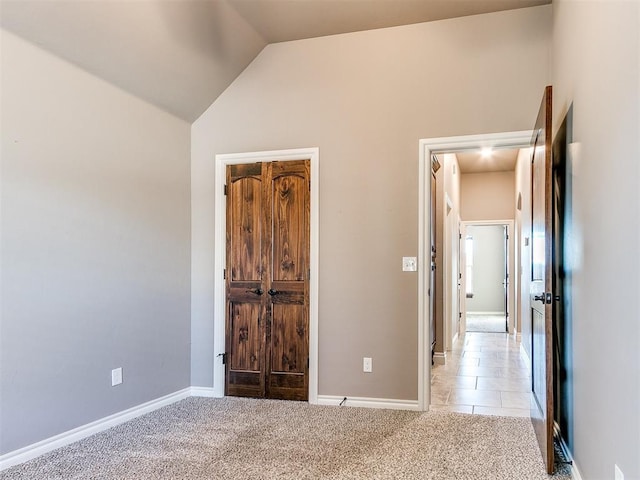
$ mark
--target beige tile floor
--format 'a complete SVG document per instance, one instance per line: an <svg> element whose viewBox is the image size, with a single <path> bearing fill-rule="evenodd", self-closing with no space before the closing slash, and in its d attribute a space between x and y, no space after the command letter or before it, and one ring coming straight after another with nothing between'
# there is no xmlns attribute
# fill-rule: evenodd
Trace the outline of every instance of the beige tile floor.
<svg viewBox="0 0 640 480"><path fill-rule="evenodd" d="M520 353L520 343L512 336L505 333L490 333L468 332L456 341L452 351L447 353L447 364L432 366L431 393L431 409L486 415L528 417L530 410L530 378L526 362Z"/></svg>

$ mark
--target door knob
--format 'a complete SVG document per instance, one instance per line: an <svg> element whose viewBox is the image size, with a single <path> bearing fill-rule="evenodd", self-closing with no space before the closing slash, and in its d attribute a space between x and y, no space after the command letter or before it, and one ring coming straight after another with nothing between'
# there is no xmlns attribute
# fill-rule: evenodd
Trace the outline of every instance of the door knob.
<svg viewBox="0 0 640 480"><path fill-rule="evenodd" d="M258 288L247 290L248 293L252 293L260 296L261 295L265 292L259 287Z"/></svg>
<svg viewBox="0 0 640 480"><path fill-rule="evenodd" d="M271 296L274 296L280 293L281 292L277 292L279 291L273 289L269 289L267 293Z"/></svg>

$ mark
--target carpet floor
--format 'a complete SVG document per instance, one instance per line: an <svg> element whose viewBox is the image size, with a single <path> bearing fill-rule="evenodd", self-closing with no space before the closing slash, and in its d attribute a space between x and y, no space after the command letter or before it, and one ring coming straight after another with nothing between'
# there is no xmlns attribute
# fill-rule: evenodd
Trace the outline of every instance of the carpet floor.
<svg viewBox="0 0 640 480"><path fill-rule="evenodd" d="M192 397L135 419L0 473L2 480L157 479L419 479L481 479L530 480L547 479L570 480L567 468L552 477L546 475L529 419L471 415L443 412L418 412L341 407L314 406L306 403L232 398L210 399Z"/></svg>

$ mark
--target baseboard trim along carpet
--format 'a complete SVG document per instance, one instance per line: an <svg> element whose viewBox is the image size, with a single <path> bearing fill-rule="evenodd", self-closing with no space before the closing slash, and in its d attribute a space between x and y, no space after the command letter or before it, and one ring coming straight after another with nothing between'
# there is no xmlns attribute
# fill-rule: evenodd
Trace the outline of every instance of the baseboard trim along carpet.
<svg viewBox="0 0 640 480"><path fill-rule="evenodd" d="M335 396L327 395L318 395L318 405L334 406L338 405L356 407L401 410L420 411L419 405L417 400L403 400L378 398L356 397Z"/></svg>
<svg viewBox="0 0 640 480"><path fill-rule="evenodd" d="M0 471L25 462L52 451L153 411L189 397L202 397L213 398L217 397L213 388L207 387L190 387L103 418L14 451L6 453L0 457ZM403 400L357 397L348 397L342 406L419 411L418 400ZM319 395L318 400L318 405L339 405L345 397Z"/></svg>
<svg viewBox="0 0 640 480"><path fill-rule="evenodd" d="M582 480L581 475L570 450L566 443L564 437L561 435L557 422L554 426L554 435L565 458L570 463L571 477L572 480Z"/></svg>
<svg viewBox="0 0 640 480"><path fill-rule="evenodd" d="M217 398L221 398L221 396L216 394L214 388L208 387L191 387L190 391L192 396L196 397Z"/></svg>
<svg viewBox="0 0 640 480"><path fill-rule="evenodd" d="M0 456L0 471L27 461L62 447L138 417L192 396L192 388L186 388L106 417L38 442Z"/></svg>

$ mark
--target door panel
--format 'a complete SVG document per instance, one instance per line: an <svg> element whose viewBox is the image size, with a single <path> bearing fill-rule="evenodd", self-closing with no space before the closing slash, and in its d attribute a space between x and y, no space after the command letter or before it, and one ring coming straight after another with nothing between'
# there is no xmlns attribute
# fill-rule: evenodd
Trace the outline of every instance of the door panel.
<svg viewBox="0 0 640 480"><path fill-rule="evenodd" d="M309 251L309 160L235 165L227 167L227 273L226 372L225 395L231 395L304 400L308 399Z"/></svg>
<svg viewBox="0 0 640 480"><path fill-rule="evenodd" d="M231 210L228 214L228 240L231 257L231 281L261 281L261 249L262 233L260 225L263 211L262 206L262 186L260 164L231 166L231 178L228 184L228 200Z"/></svg>
<svg viewBox="0 0 640 480"><path fill-rule="evenodd" d="M225 394L230 395L259 397L264 395L264 345L265 333L261 321L264 316L264 308L262 279L263 267L261 246L263 235L262 219L264 210L262 190L263 186L260 163L242 165L235 165L227 167L227 268L226 371Z"/></svg>
<svg viewBox="0 0 640 480"><path fill-rule="evenodd" d="M271 318L270 345L271 354L268 366L268 389L270 398L276 398L304 400L308 399L309 285L309 162L274 162L272 166L272 188L273 208L271 285L269 290Z"/></svg>
<svg viewBox="0 0 640 480"><path fill-rule="evenodd" d="M552 327L553 311L552 268L552 208L551 185L552 166L551 149L551 119L552 91L550 85L545 91L536 123L532 140L533 153L532 158L532 244L531 295L532 349L532 395L531 418L548 474L554 471L553 431L554 414L553 409Z"/></svg>

